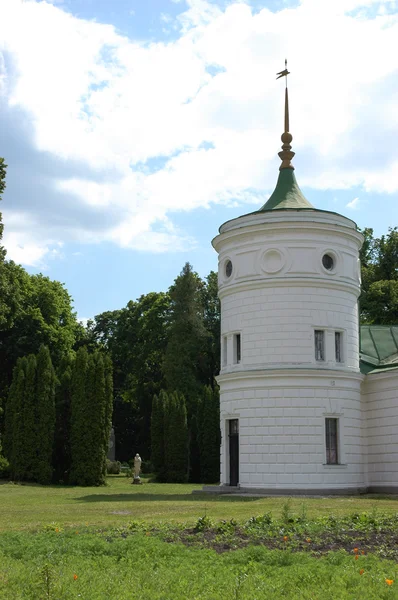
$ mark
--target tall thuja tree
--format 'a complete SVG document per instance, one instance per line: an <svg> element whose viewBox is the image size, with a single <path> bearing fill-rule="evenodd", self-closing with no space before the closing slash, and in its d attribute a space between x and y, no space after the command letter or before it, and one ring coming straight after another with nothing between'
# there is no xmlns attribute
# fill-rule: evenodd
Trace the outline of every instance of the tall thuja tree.
<svg viewBox="0 0 398 600"><path fill-rule="evenodd" d="M86 458L90 450L90 445L87 433L90 423L91 416L88 404L86 400L86 390L88 363L88 352L86 347L82 347L77 351L75 361L73 366L71 382L71 419L70 440L71 462L71 468L69 482L75 484L81 484L85 481L86 473Z"/></svg>
<svg viewBox="0 0 398 600"><path fill-rule="evenodd" d="M165 413L165 463L166 481L176 483L183 483L187 481L188 477L188 435L187 416L185 400L182 394L177 391L168 395L168 401Z"/></svg>
<svg viewBox="0 0 398 600"><path fill-rule="evenodd" d="M70 430L71 426L71 408L73 358L69 356L63 358L58 370L58 384L56 388L56 395L55 400L56 410L56 414L53 455L54 481L66 483L68 482L71 465Z"/></svg>
<svg viewBox="0 0 398 600"><path fill-rule="evenodd" d="M206 338L204 347L205 359L202 366L201 380L204 385L210 385L213 389L216 384L215 377L219 374L220 368L220 330L221 314L220 301L218 297L218 277L216 272L212 271L207 277L201 290L201 298L203 309L203 318L204 326L208 334Z"/></svg>
<svg viewBox="0 0 398 600"><path fill-rule="evenodd" d="M105 459L103 465L103 475L106 476L106 458L108 451L110 434L112 426L113 404L113 366L111 358L108 354L103 357L105 391L104 398L104 410L105 414L103 432L103 440Z"/></svg>
<svg viewBox="0 0 398 600"><path fill-rule="evenodd" d="M79 485L102 485L105 481L106 459L112 414L110 405L112 401L110 373L110 366L108 362L105 369L103 354L97 351L88 356L87 348L83 347L78 350L72 376L71 450L72 465L70 479L71 483Z"/></svg>
<svg viewBox="0 0 398 600"><path fill-rule="evenodd" d="M54 437L55 421L55 373L49 350L46 346L41 346L37 358L36 415L36 462L34 469L35 480L43 484L49 484L52 478L52 458Z"/></svg>
<svg viewBox="0 0 398 600"><path fill-rule="evenodd" d="M152 404L151 427L151 459L158 481L165 481L165 411L168 401L167 393L162 389L159 394L154 396Z"/></svg>
<svg viewBox="0 0 398 600"><path fill-rule="evenodd" d="M191 265L186 263L181 273L176 279L173 286L169 290L171 301L169 338L163 364L163 371L167 387L170 392L177 391L184 396L186 403L190 460L189 461L190 481L198 480L200 466L197 460L199 448L195 427L192 423L192 418L196 414L198 399L201 394L202 385L201 376L205 359L205 351L208 334L204 326L203 317L203 307L201 295L203 283L197 274L193 272ZM193 471L192 467L197 467Z"/></svg>
<svg viewBox="0 0 398 600"><path fill-rule="evenodd" d="M219 481L220 473L220 423L219 392L218 387L212 388L208 385L204 390L202 405L200 445L201 447L201 480L205 483L215 483Z"/></svg>
<svg viewBox="0 0 398 600"><path fill-rule="evenodd" d="M21 409L21 414L24 443L20 450L18 462L20 470L19 474L21 479L35 481L35 471L37 448L37 420L38 416L37 403L37 360L35 355L29 355L27 358L24 391Z"/></svg>
<svg viewBox="0 0 398 600"><path fill-rule="evenodd" d="M203 349L207 334L203 321L203 308L200 293L203 284L200 278L192 269L190 264L186 263L170 290L171 306L169 338L163 364L163 371L168 390L181 392L185 397L189 420L201 390L200 367L203 361Z"/></svg>
<svg viewBox="0 0 398 600"><path fill-rule="evenodd" d="M11 478L20 479L23 475L19 460L23 450L24 443L23 418L23 408L25 389L25 384L27 365L27 358L22 358L18 360L13 372L13 378L7 398L4 443L6 456L10 463Z"/></svg>

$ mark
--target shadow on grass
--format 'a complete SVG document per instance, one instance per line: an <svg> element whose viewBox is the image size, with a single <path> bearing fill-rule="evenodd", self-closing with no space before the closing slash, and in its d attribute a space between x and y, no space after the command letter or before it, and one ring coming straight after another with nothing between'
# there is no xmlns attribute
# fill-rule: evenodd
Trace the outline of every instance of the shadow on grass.
<svg viewBox="0 0 398 600"><path fill-rule="evenodd" d="M78 502L150 502L154 501L183 502L216 502L220 501L225 502L254 502L259 500L262 498L256 497L250 497L246 498L231 496L233 495L213 496L206 494L188 494L184 495L180 494L167 494L124 493L120 494L93 494L74 498Z"/></svg>

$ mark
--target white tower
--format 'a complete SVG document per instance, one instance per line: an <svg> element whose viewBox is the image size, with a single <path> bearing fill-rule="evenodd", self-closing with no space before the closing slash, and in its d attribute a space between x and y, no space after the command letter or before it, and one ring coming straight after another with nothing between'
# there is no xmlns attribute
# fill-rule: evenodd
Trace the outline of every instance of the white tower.
<svg viewBox="0 0 398 600"><path fill-rule="evenodd" d="M363 239L354 222L338 214L315 209L303 195L295 179L289 127L288 92L285 88L285 128L282 138L280 175L273 194L261 209L223 224L212 243L219 255L219 295L221 302L221 371L219 377L222 444L221 449L221 486L250 491L259 490L266 493L336 493L358 490L367 486L361 426L360 386L363 378L359 371L359 343L358 298L360 291L360 270L358 254Z"/></svg>

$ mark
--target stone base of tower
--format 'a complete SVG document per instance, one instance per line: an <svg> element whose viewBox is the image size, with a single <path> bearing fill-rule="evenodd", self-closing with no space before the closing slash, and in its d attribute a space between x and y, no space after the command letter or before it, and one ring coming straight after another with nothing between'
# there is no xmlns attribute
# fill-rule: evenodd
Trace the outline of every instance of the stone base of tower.
<svg viewBox="0 0 398 600"><path fill-rule="evenodd" d="M368 493L383 493L374 491L372 488L360 487L322 488L323 489L313 488L286 488L236 487L219 485L221 486L205 486L200 490L194 490L193 494L207 493L217 495L261 496L266 497L273 496L277 497L286 496L303 496L308 497L331 496L337 496L356 495ZM389 494L398 494L398 485L394 491L383 492Z"/></svg>
<svg viewBox="0 0 398 600"><path fill-rule="evenodd" d="M218 379L220 386L220 406L222 441L221 448L221 468L219 493L245 493L267 495L304 495L349 494L364 492L368 487L365 444L362 428L361 409L361 383L364 377L357 372L340 370L301 369L250 370L223 374ZM332 455L328 446L326 428L331 418L336 429L334 443L336 447Z"/></svg>

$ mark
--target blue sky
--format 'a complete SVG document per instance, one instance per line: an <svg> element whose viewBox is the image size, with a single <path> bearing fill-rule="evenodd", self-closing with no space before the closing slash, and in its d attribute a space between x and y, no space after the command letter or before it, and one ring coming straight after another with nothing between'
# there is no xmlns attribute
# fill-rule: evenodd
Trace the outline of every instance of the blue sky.
<svg viewBox="0 0 398 600"><path fill-rule="evenodd" d="M6 192L3 199L4 242L9 256L33 273L41 272L66 284L81 319L124 306L128 301L153 290L166 290L188 260L202 277L217 268L217 257L210 244L222 222L260 207L272 191L277 179L283 118L283 85L274 78L283 65L285 56L289 57L291 120L297 182L315 207L339 212L381 234L397 224L398 176L398 60L396 50L398 35L398 2L394 0L265 0L212 2L205 0L2 0L0 7L0 153L9 165Z"/></svg>

